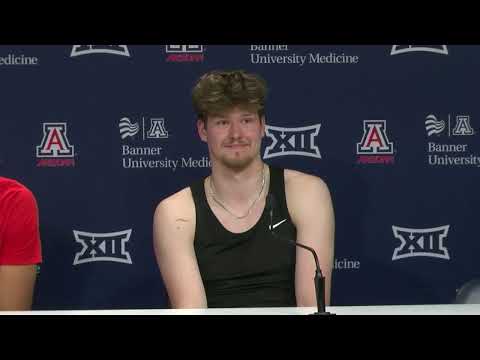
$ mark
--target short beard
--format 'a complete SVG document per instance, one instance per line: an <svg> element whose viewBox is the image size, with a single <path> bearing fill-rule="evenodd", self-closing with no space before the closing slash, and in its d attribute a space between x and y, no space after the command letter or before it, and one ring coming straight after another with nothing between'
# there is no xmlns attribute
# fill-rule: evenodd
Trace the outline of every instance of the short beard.
<svg viewBox="0 0 480 360"><path fill-rule="evenodd" d="M219 162L226 167L233 171L238 172L243 170L253 163L256 158L255 156L251 156L253 157L248 157L240 159L232 159L223 157L219 159Z"/></svg>

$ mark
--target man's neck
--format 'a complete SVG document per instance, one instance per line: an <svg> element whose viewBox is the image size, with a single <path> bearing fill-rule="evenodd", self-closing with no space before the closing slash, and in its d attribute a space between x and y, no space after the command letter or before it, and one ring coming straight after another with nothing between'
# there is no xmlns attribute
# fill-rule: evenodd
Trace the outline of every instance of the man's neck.
<svg viewBox="0 0 480 360"><path fill-rule="evenodd" d="M239 170L234 170L222 165L213 165L212 168L211 180L215 195L223 201L229 204L247 203L257 196L261 189L263 177L264 175L266 183L268 179L268 173L265 165L261 159L253 161L253 162L243 169Z"/></svg>

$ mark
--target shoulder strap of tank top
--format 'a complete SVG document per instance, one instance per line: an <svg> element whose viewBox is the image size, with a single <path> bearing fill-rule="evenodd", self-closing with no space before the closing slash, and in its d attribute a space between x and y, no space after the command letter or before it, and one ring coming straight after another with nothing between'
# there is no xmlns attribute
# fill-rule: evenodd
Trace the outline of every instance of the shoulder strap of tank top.
<svg viewBox="0 0 480 360"><path fill-rule="evenodd" d="M190 191L191 189L193 199L196 207L203 207L207 205L207 202L204 187L204 179L203 178L195 182L190 186Z"/></svg>
<svg viewBox="0 0 480 360"><path fill-rule="evenodd" d="M289 215L287 206L285 190L284 169L272 166L270 166L270 184L269 193L274 193L276 201L280 209L281 209L287 213L284 215Z"/></svg>

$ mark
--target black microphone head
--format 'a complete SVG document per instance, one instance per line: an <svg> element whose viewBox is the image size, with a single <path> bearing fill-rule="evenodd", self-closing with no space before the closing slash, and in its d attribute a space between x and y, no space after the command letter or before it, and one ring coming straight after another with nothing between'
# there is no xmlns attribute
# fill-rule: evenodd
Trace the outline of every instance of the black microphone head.
<svg viewBox="0 0 480 360"><path fill-rule="evenodd" d="M266 198L266 207L268 211L273 211L276 205L276 201L275 196L271 193L269 193Z"/></svg>

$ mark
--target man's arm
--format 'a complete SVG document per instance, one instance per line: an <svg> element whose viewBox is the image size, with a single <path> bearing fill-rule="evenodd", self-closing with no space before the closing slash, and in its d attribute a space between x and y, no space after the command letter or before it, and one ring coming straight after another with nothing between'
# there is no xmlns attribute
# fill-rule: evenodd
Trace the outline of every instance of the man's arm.
<svg viewBox="0 0 480 360"><path fill-rule="evenodd" d="M195 208L190 189L186 188L164 200L158 205L154 215L153 233L154 237L154 248L157 261L164 283L166 287L172 308L207 308L206 296L197 261L193 244L195 232Z"/></svg>
<svg viewBox="0 0 480 360"><path fill-rule="evenodd" d="M36 265L42 261L37 204L34 195L26 188L22 187L10 196L8 202L5 207L4 230L2 234L2 248L0 252L0 311L31 310L36 276Z"/></svg>
<svg viewBox="0 0 480 360"><path fill-rule="evenodd" d="M0 311L10 311L31 310L34 287L36 276L36 265L0 265Z"/></svg>
<svg viewBox="0 0 480 360"><path fill-rule="evenodd" d="M286 170L285 177L287 204L292 220L297 230L297 242L313 248L317 254L322 273L325 277L325 304L330 306L331 280L334 251L334 213L330 193L326 184L318 177L291 170ZM295 279L297 306L316 306L316 298L314 285L315 263L313 256L309 251L297 247Z"/></svg>

